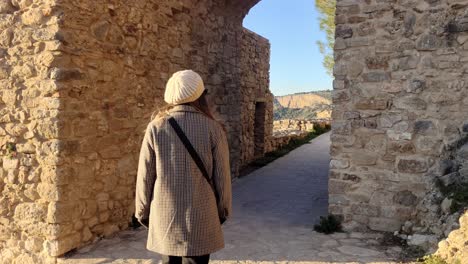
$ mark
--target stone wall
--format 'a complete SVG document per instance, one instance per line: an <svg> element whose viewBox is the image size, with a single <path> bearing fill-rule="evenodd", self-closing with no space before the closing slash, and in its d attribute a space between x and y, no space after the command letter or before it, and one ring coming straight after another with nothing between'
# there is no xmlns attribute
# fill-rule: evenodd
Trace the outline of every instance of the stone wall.
<svg viewBox="0 0 468 264"><path fill-rule="evenodd" d="M9 0L0 2L0 54L1 108L0 137L2 147L0 192L0 259L2 263L37 263L54 262L54 257L128 227L133 211L134 188L138 154L143 133L152 113L164 105L162 98L166 81L174 71L190 68L202 74L215 115L226 126L231 152L231 164L234 177L249 155L242 154L251 150L252 135L252 107L259 100L271 105L272 97L268 90L268 68L269 44L265 39L243 30L242 23L245 6L234 3L206 0L195 3L191 1L111 1L79 0L47 1ZM271 128L272 113L268 109L265 114L265 134Z"/></svg>
<svg viewBox="0 0 468 264"><path fill-rule="evenodd" d="M61 113L70 129L63 129L63 144L68 147L62 153L62 167L72 176L60 189L76 199L63 200L56 207L57 223L66 227L55 255L59 255L101 236L107 236L127 227L133 211L135 175L141 137L153 111L164 105L162 98L166 81L174 71L189 68L193 69L201 74L205 82L216 115L226 126L229 136L232 170L235 177L241 164L241 150L239 134L243 131L240 125L241 115L241 88L239 78L237 38L241 28L234 24L225 13L220 13L222 6L214 1L205 1L196 5L190 1L179 2L169 1L137 1L130 3L119 1L109 4L90 0L86 1L65 1L62 7L65 15L62 28L65 50L69 58L61 67L66 76L58 81L64 85L62 100L66 106ZM70 211L78 213L70 215Z"/></svg>
<svg viewBox="0 0 468 264"><path fill-rule="evenodd" d="M330 121L306 120L301 120L285 119L283 120L277 120L273 122L273 132L271 136L266 139L267 141L266 153L274 151L280 149L285 146L289 144L291 140L296 139L303 139L307 137L310 132L314 131L314 128L320 128L325 129L330 128Z"/></svg>
<svg viewBox="0 0 468 264"><path fill-rule="evenodd" d="M51 0L39 1L27 0L7 1L2 0L0 4L0 155L0 263L44 263L50 260L47 251L57 237L58 227L49 223L50 217L47 209L59 198L55 187L58 170L58 131L61 124L59 119L60 103L57 87L51 78L51 70L57 62L56 54L61 45L56 39L60 14L55 11L55 1Z"/></svg>
<svg viewBox="0 0 468 264"><path fill-rule="evenodd" d="M284 119L282 120L275 120L273 123L273 129L275 132L278 131L289 130L306 131L310 131L314 130L314 127L318 126L322 128L326 128L324 127L331 124L331 122L330 121L312 120L304 120L288 119Z"/></svg>
<svg viewBox="0 0 468 264"><path fill-rule="evenodd" d="M266 146L266 152L272 152L280 149L284 147L290 143L292 139L302 139L306 138L309 134L308 132L304 131L299 131L295 130L297 131L291 131L279 134L275 134L271 137L268 140Z"/></svg>
<svg viewBox="0 0 468 264"><path fill-rule="evenodd" d="M266 139L270 137L272 132L273 112L273 96L269 89L270 48L270 44L268 40L244 28L241 40L241 55L240 59L242 72L241 77L241 98L242 102L241 115L242 133L240 138L241 152L241 164L246 165L260 155L256 155L255 148L264 150L261 155L265 152ZM255 124L255 115L257 110L265 113L260 115L261 120ZM259 142L255 142L255 133L263 134ZM262 109L256 109L257 103Z"/></svg>
<svg viewBox="0 0 468 264"><path fill-rule="evenodd" d="M435 179L443 173L443 158L452 145L460 141L466 133L468 99L468 2L444 0L436 1L419 1L337 0L335 56L336 62L333 100L334 104L332 136L330 183L330 212L343 216L347 228L366 228L385 231L397 231L407 220L411 223L414 232L432 233L440 207L439 201L430 198L431 190L435 188Z"/></svg>
<svg viewBox="0 0 468 264"><path fill-rule="evenodd" d="M265 135L271 132L272 96L268 91L268 41L242 28L242 21L249 9L260 0L195 1L143 0L132 1L74 0L2 0L0 4L0 72L1 91L0 142L2 147L0 192L0 260L7 263L29 263L52 262L54 257L127 227L133 211L135 173L140 142L152 112L163 105L162 98L165 82L177 70L191 68L200 73L205 81L216 117L223 121L228 132L233 175L237 175L239 168L255 156L255 114L251 111L259 103L265 103ZM452 148L466 138L468 97L468 3L464 0L416 1L337 0L334 101L330 180L330 212L344 217L346 227L390 231L399 230L403 223L410 222L413 232L435 233L442 206L430 190L435 188L435 179L444 175L444 163Z"/></svg>

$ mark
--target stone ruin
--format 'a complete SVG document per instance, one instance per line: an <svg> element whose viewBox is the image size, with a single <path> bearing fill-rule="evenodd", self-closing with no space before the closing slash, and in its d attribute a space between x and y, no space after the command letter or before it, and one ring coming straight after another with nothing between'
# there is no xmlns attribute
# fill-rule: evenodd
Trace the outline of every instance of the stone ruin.
<svg viewBox="0 0 468 264"><path fill-rule="evenodd" d="M268 89L269 75L269 42L242 27L243 17L260 0L202 0L198 1L140 0L1 0L0 5L0 143L3 152L0 173L0 263L55 263L57 256L128 227L133 210L134 186L138 151L143 132L152 112L163 105L162 96L165 82L174 71L189 68L198 71L204 79L218 118L224 121L228 131L233 175L237 174L240 167L264 152L264 145L272 130L272 96ZM330 212L342 216L348 228L395 231L409 221L414 232L430 232L439 218L440 204L431 197L435 179L443 174L444 152L467 137L468 75L468 0L337 0L334 102L329 193Z"/></svg>
<svg viewBox="0 0 468 264"><path fill-rule="evenodd" d="M310 133L320 128L323 131L329 131L331 124L330 120L321 119L309 120L287 119L282 120L277 120L273 121L273 132L271 136L266 140L266 146L265 151L267 156L271 152L275 151L287 146L293 140L304 140L309 137Z"/></svg>
<svg viewBox="0 0 468 264"><path fill-rule="evenodd" d="M273 97L269 90L269 41L243 28L242 21L247 9L238 6L237 1L180 1L156 0L118 1L74 0L1 0L0 5L0 137L0 144L3 148L0 176L0 263L53 263L57 256L128 227L133 213L135 179L138 154L145 127L150 120L151 114L164 104L162 98L166 81L174 71L190 68L200 73L204 79L217 117L223 121L228 131L233 175L237 174L241 166L264 152L264 145L272 130Z"/></svg>
<svg viewBox="0 0 468 264"><path fill-rule="evenodd" d="M419 234L440 234L438 219L442 213L437 184L438 178L444 176L447 160L453 159L448 153L468 138L468 0L394 0L390 1L370 0L337 0L334 80L332 139L329 190L329 212L343 216L347 229L368 229L393 232L404 226L411 228L411 232ZM468 235L465 231L465 242Z"/></svg>

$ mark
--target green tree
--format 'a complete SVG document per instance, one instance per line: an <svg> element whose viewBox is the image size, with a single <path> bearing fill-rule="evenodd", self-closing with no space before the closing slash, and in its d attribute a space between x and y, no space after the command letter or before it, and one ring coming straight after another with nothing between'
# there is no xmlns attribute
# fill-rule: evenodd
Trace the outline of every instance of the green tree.
<svg viewBox="0 0 468 264"><path fill-rule="evenodd" d="M336 4L336 0L315 0L316 7L320 13L320 19L319 17L320 25L320 29L326 33L326 42L318 41L317 43L319 47L321 53L324 55L323 64L326 69L328 74L333 75L334 59L333 52L335 37L335 18Z"/></svg>

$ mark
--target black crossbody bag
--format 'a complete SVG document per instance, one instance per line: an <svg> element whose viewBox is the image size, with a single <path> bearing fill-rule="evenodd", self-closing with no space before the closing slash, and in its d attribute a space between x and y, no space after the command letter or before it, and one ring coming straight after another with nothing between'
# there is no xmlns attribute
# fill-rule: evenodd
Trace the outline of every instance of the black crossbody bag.
<svg viewBox="0 0 468 264"><path fill-rule="evenodd" d="M179 125L176 120L172 117L171 116L168 120L170 124L185 147L194 161L196 163L202 174L210 186L215 196L215 197L218 209L220 200L218 193L217 193L213 183L209 176L207 171L203 163L203 162L197 152L194 148L190 141L186 136L184 132ZM224 216L219 216L220 222L222 225L226 220Z"/></svg>

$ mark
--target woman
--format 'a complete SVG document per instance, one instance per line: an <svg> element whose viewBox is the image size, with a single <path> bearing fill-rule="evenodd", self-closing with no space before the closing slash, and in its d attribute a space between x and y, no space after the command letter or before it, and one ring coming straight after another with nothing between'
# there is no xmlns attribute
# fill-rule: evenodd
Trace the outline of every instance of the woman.
<svg viewBox="0 0 468 264"><path fill-rule="evenodd" d="M221 125L212 116L206 98L206 92L201 77L193 71L187 70L175 73L167 83L164 98L170 107L159 113L147 127L141 148L136 187L136 210L135 215L138 221L149 228L147 249L162 254L163 263L209 263L209 254L224 248L224 239L221 225L224 220L231 216L231 182L228 145L225 133Z"/></svg>

